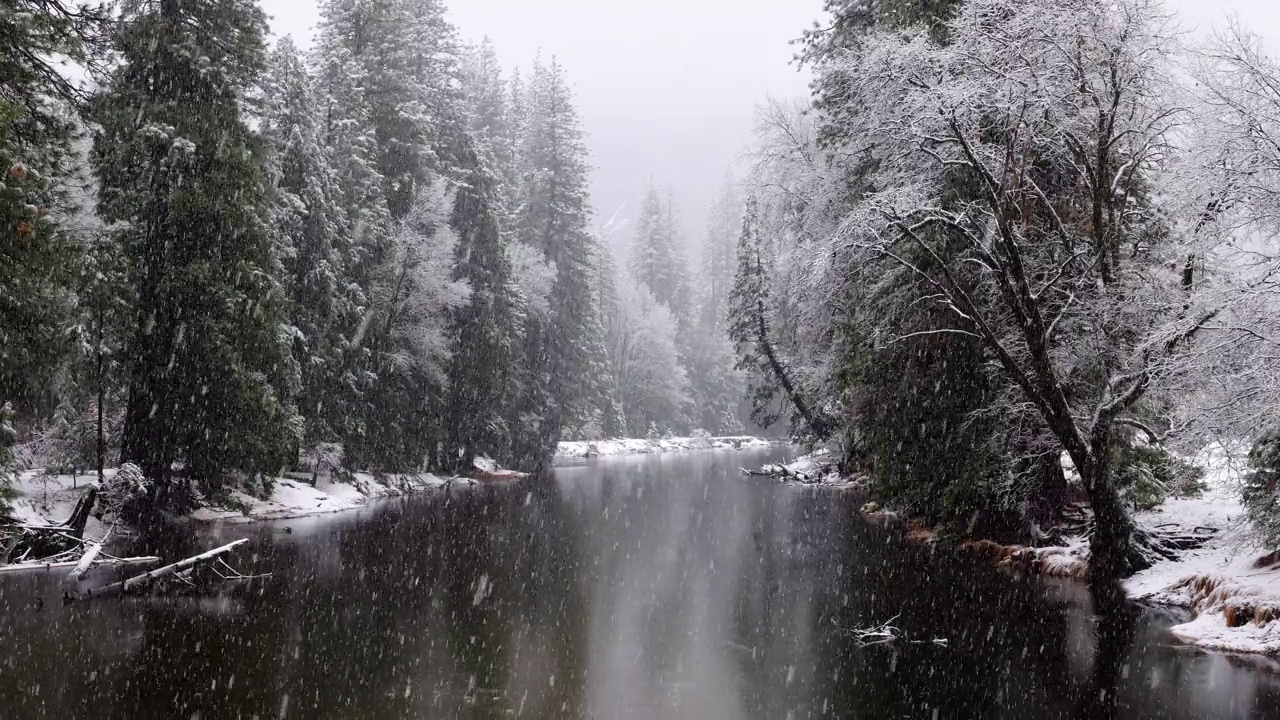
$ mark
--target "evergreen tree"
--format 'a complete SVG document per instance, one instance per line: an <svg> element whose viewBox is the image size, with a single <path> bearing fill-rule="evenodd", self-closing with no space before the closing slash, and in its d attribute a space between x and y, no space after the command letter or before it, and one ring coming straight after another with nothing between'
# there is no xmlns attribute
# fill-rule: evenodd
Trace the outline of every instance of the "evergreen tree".
<svg viewBox="0 0 1280 720"><path fill-rule="evenodd" d="M286 301L278 281L281 269L270 221L270 193L261 138L247 125L242 100L265 67L265 15L249 0L166 0L138 5L124 17L116 40L122 60L97 102L96 114L101 130L95 141L94 165L100 184L100 212L131 261L136 315L129 346L131 365L122 459L137 464L155 484L154 501L162 506L185 506L188 488L172 476L177 463L184 478L198 480L207 492L217 492L226 470L273 473L289 462L298 439L296 416L288 402L295 369L281 335Z"/></svg>
<svg viewBox="0 0 1280 720"><path fill-rule="evenodd" d="M687 264L673 200L669 192L664 194L651 179L641 204L629 261L629 269L634 280L648 288L655 298L670 310L683 329L687 328L690 306L690 289Z"/></svg>
<svg viewBox="0 0 1280 720"><path fill-rule="evenodd" d="M621 399L619 372L622 366L621 350L623 345L624 319L622 301L619 295L617 265L610 245L611 223L599 241L595 274L596 299L602 332L602 341L605 348L608 377L607 387L600 399L600 434L607 438L620 438L627 436L627 427Z"/></svg>
<svg viewBox="0 0 1280 720"><path fill-rule="evenodd" d="M751 374L752 418L762 427L772 426L790 407L794 426L802 434L824 440L830 437L835 429L831 420L823 415L802 393L775 341L770 302L770 293L762 244L759 205L753 196L746 203L742 231L737 248L737 267L733 289L730 295L729 334L738 357L738 368Z"/></svg>
<svg viewBox="0 0 1280 720"><path fill-rule="evenodd" d="M704 333L721 334L725 333L729 299L736 267L736 241L742 226L742 212L743 202L737 185L731 176L726 176L721 188L713 200L709 213L707 231L701 250L699 316L701 328Z"/></svg>
<svg viewBox="0 0 1280 720"><path fill-rule="evenodd" d="M591 415L605 383L605 356L602 331L592 289L596 246L588 228L590 211L586 193L587 177L586 148L564 70L553 61L549 67L535 61L529 85L521 100L524 111L518 163L524 183L521 193L522 204L516 227L518 241L541 252L544 259L557 269L546 323L533 318L526 326L524 349L526 371L522 398L511 419L533 429L532 436L521 440L515 455L532 466L546 463L567 424Z"/></svg>
<svg viewBox="0 0 1280 720"><path fill-rule="evenodd" d="M63 58L95 71L99 68L108 17L103 7L87 5L72 6L59 0L0 0L0 129L0 279L0 408L8 404L15 418L37 414L53 402L50 389L74 342L75 298L83 252L83 239L68 231L64 223L70 211L65 191L74 171L73 143L80 134L76 115L84 108L82 87L62 73L59 61Z"/></svg>
<svg viewBox="0 0 1280 720"><path fill-rule="evenodd" d="M517 299L512 291L513 270L503 225L512 212L506 207L503 167L513 161L506 115L506 89L492 49L487 43L468 57L463 73L466 96L466 127L454 129L453 148L445 148L457 167L465 169L452 220L459 237L454 278L465 281L472 290L470 303L455 312L452 331L454 340L447 407L448 450L441 459L466 468L476 454L487 454L507 464L512 461L510 433L520 431L506 423L514 381L514 363L517 342Z"/></svg>
<svg viewBox="0 0 1280 720"><path fill-rule="evenodd" d="M351 380L342 377L350 336L358 320L357 310L364 302L363 292L351 279L351 234L330 152L322 144L321 119L310 76L292 40L287 37L278 42L263 80L264 108L261 131L271 156L269 166L276 191L272 218L279 237L284 273L281 281L287 298L293 355L301 370L301 388L297 405L306 422L304 446L340 441L350 403Z"/></svg>

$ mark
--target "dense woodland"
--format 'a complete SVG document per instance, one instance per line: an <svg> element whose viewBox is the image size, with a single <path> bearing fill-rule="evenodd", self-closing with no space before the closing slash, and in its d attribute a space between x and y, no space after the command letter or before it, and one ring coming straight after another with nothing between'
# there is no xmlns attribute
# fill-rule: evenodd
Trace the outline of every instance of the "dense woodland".
<svg viewBox="0 0 1280 720"><path fill-rule="evenodd" d="M597 223L587 192L589 163L568 77L552 59L507 72L490 46L461 43L440 0L326 0L314 48L301 53L287 37L268 44L266 18L252 0L130 0L93 10L49 0L0 0L0 225L0 402L5 412L0 462L81 470L132 461L153 483L153 504L177 510L234 482L261 482L286 468L332 462L374 471L458 471L480 453L525 470L545 467L557 441L788 426L798 442L837 448L846 471L865 475L878 498L957 535L1032 536L1058 521L1076 482L1091 503L1094 569L1124 574L1151 558L1129 510L1196 487L1199 474L1186 459L1212 441L1250 453L1245 499L1272 542L1280 540L1280 432L1276 431L1280 180L1280 70L1238 26L1192 48L1156 0L827 0L827 16L799 39L797 61L814 73L811 99L765 103L740 181L728 176L693 243L660 180L638 178L634 216Z"/></svg>
<svg viewBox="0 0 1280 720"><path fill-rule="evenodd" d="M5 84L0 92L3 237L0 255L0 405L5 408L4 464L80 472L131 461L153 482L159 507L189 508L195 491L215 495L231 480L257 482L293 466L333 463L375 471L457 471L482 453L512 467L544 467L558 440L740 430L742 386L723 322L737 234L733 184L717 204L696 291L671 197L650 186L635 220L619 219L597 235L586 188L589 166L569 79L553 59L506 73L487 42L475 48L459 41L440 0L337 0L325 1L314 47L304 54L286 37L268 45L266 17L252 0L161 0L92 7L40 0L6 0L0 26Z"/></svg>

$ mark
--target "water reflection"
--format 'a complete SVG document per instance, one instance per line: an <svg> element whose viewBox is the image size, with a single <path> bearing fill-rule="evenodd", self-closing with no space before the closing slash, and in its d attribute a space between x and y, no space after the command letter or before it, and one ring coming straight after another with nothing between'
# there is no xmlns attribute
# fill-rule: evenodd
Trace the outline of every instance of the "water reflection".
<svg viewBox="0 0 1280 720"><path fill-rule="evenodd" d="M221 597L60 605L57 577L3 578L0 587L0 715L7 717L154 717L697 718L1170 718L1263 718L1280 710L1280 675L1225 656L1199 654L1173 645L1163 631L1174 618L1092 598L1083 587L1011 580L992 569L910 545L855 520L856 499L740 478L736 468L765 460L761 454L727 453L608 461L559 471L556 481L481 489L384 505L357 515L224 530L226 536L252 534L250 569L275 572L271 578ZM894 619L907 638L893 645L860 648L849 630Z"/></svg>

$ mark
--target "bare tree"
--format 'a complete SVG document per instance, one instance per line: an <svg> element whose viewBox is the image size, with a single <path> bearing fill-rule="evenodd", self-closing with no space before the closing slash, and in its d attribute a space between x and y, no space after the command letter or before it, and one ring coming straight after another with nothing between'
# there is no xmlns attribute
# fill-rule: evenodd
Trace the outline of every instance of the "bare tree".
<svg viewBox="0 0 1280 720"><path fill-rule="evenodd" d="M1213 297L1181 283L1188 240L1154 202L1152 189L1169 158L1171 133L1182 114L1170 101L1168 63L1174 37L1157 4L1149 0L1058 2L1047 0L971 0L950 25L945 46L922 34L912 39L889 33L873 36L846 69L855 101L863 104L857 141L871 145L875 166L871 192L846 217L837 244L854 258L884 259L916 276L923 291L915 300L946 308L954 322L928 333L960 333L980 338L1015 389L999 412L1032 415L1073 462L1090 497L1095 520L1091 543L1094 574L1109 578L1147 564L1111 476L1115 445L1123 427L1140 428L1155 435L1138 410L1155 388L1188 370L1190 340L1221 312Z"/></svg>

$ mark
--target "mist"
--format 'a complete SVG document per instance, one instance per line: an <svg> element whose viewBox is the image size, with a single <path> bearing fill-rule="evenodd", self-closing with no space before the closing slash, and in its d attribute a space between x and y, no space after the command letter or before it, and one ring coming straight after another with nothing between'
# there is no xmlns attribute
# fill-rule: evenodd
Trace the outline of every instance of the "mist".
<svg viewBox="0 0 1280 720"><path fill-rule="evenodd" d="M736 163L752 132L754 107L768 97L788 98L806 95L810 76L792 61L796 48L790 43L822 16L822 0L656 0L640 3L598 2L594 0L471 0L449 3L449 16L466 42L477 43L488 36L506 69L527 65L538 54L563 64L575 90L593 166L590 189L599 227L617 213L632 220L649 176L674 191L685 235L692 251L705 231L706 210L725 174ZM275 35L291 34L300 45L307 46L320 13L314 3L291 0L264 0Z"/></svg>

